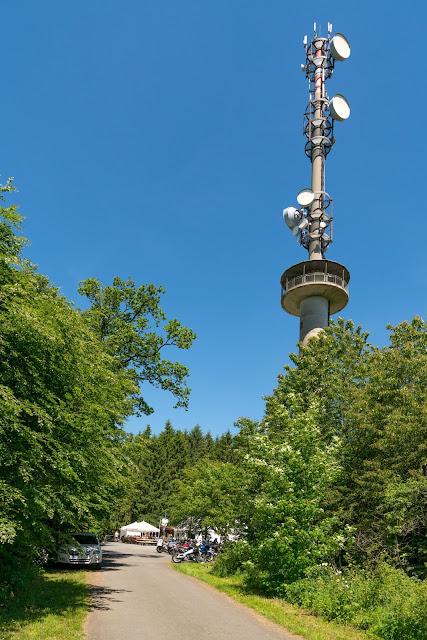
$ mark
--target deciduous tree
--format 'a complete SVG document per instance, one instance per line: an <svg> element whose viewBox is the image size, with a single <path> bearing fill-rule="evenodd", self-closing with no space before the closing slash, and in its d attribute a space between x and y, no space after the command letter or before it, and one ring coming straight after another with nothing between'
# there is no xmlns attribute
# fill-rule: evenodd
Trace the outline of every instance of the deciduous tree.
<svg viewBox="0 0 427 640"><path fill-rule="evenodd" d="M80 283L79 293L87 298L91 304L90 308L83 312L83 316L102 342L109 353L115 357L120 365L131 373L135 384L139 386L139 392L133 396L136 412L149 415L154 409L144 400L143 385L147 383L168 391L178 400L175 406L187 408L190 390L186 382L189 371L185 365L164 359L163 352L167 347L176 347L180 349L189 349L196 336L192 330L184 326L176 319L168 320L160 305L160 299L165 290L152 284L145 284L137 287L131 277L125 281L116 276L111 286L103 286L101 282L95 278L90 278Z"/></svg>

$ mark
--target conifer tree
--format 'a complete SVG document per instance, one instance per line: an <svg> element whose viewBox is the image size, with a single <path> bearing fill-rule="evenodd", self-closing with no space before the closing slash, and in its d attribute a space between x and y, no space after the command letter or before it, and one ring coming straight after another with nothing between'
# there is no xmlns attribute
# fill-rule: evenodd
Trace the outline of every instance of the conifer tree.
<svg viewBox="0 0 427 640"><path fill-rule="evenodd" d="M196 425L188 434L189 445L190 447L190 451L193 461L195 461L205 456L205 442L203 434L201 429L199 425Z"/></svg>
<svg viewBox="0 0 427 640"><path fill-rule="evenodd" d="M205 450L205 457L210 458L214 458L215 452L215 444L211 434L209 430L204 437L205 444L204 448Z"/></svg>

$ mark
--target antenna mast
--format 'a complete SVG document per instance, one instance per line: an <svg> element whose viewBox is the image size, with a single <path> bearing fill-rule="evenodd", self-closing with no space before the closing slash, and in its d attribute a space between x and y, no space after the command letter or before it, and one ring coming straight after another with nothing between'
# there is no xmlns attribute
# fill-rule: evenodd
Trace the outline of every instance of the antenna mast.
<svg viewBox="0 0 427 640"><path fill-rule="evenodd" d="M283 211L284 220L300 243L308 252L308 260L287 269L281 277L282 290L281 303L286 312L300 317L300 341L305 345L310 338L317 336L322 329L329 324L329 316L344 308L348 301L348 283L351 275L343 265L325 259L325 253L332 240L332 199L325 190L325 168L326 158L334 143L334 122L346 120L350 114L349 103L343 95L337 93L330 101L326 89L326 80L332 76L335 62L347 59L351 53L347 38L339 33L331 37L332 25L328 22L328 37L318 36L315 22L313 37L309 44L306 35L303 41L306 58L305 64L300 65L309 82L309 102L304 114L303 132L307 139L305 153L312 163L311 188L302 189L296 197L300 208L288 207Z"/></svg>

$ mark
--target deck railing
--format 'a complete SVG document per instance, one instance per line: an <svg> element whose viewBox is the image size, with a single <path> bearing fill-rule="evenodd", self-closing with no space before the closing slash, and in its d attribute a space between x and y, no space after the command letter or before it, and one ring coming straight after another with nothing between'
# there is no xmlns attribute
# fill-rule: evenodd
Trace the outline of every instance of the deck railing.
<svg viewBox="0 0 427 640"><path fill-rule="evenodd" d="M310 272L291 278L286 278L285 286L282 290L282 295L297 286L306 283L323 282L335 284L343 289L348 293L349 287L348 283L344 279L339 276L323 272Z"/></svg>

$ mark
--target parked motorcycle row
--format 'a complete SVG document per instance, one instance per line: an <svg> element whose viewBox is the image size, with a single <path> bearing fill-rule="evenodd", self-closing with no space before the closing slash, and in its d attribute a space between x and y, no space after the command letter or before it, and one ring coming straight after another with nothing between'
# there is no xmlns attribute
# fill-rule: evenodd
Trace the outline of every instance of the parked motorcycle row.
<svg viewBox="0 0 427 640"><path fill-rule="evenodd" d="M213 560L217 556L220 551L220 545L217 543L212 543L206 540L199 544L194 541L187 541L183 543L178 541L172 540L166 542L160 538L157 544L156 550L160 553L165 552L169 553L172 557L172 562L177 563L190 561L202 563L209 562Z"/></svg>

